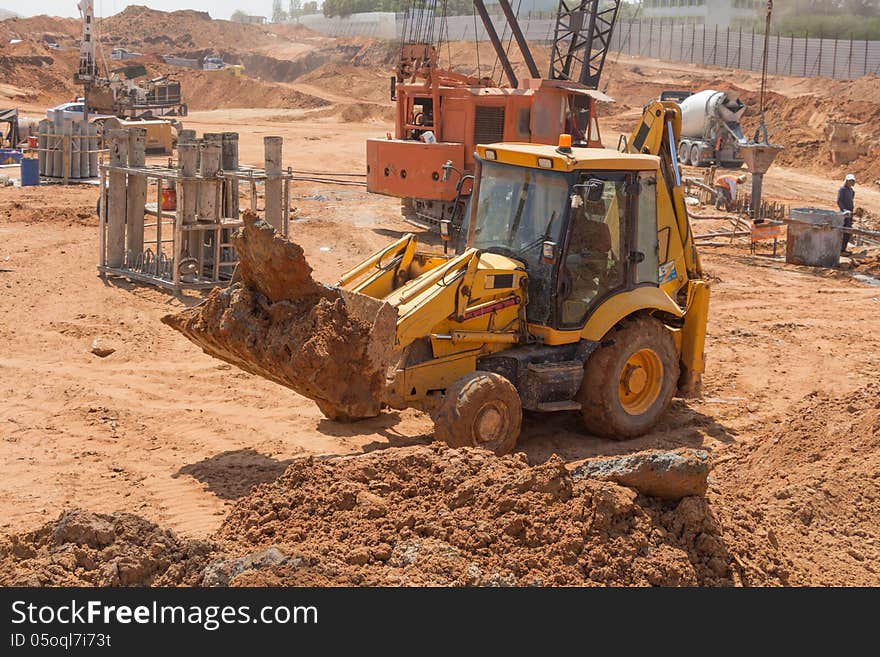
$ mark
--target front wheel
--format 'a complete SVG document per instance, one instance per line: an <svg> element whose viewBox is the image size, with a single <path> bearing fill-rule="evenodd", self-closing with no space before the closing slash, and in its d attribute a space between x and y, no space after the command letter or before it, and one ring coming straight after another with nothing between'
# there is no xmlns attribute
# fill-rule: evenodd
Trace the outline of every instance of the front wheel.
<svg viewBox="0 0 880 657"><path fill-rule="evenodd" d="M433 415L436 439L445 442L451 447L478 447L501 455L511 452L515 446L521 429L522 413L521 401L517 390L509 380L495 373L476 371L457 379L447 390L443 400Z"/></svg>
<svg viewBox="0 0 880 657"><path fill-rule="evenodd" d="M581 413L586 427L591 433L618 440L632 438L646 433L654 426L670 404L679 378L679 357L671 332L657 319L645 316L625 319L607 335L601 347L586 362L584 380L576 398L582 407Z"/></svg>

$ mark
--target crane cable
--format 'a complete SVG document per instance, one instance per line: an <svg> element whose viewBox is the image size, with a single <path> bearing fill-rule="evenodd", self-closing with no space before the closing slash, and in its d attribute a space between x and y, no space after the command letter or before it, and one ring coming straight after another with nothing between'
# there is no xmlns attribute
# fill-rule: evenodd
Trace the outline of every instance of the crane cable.
<svg viewBox="0 0 880 657"><path fill-rule="evenodd" d="M768 135L765 120L765 97L767 77L769 46L769 41L771 20L773 4L773 0L768 0L765 25L764 46L762 60L762 68L759 109L760 111L760 122L755 141L759 133L763 138L763 143L768 143Z"/></svg>
<svg viewBox="0 0 880 657"><path fill-rule="evenodd" d="M625 43L622 39L615 57L611 63L609 73L605 75L606 81L601 93L607 93L611 81L610 70L616 67L623 50L625 46L629 44L632 30L630 29L627 35ZM639 18L644 6L644 2L640 2L636 11L630 21L631 24Z"/></svg>
<svg viewBox="0 0 880 657"><path fill-rule="evenodd" d="M480 81L482 79L481 70L480 57L479 40L477 32L477 27L476 10L474 5L472 3L472 11L474 26L474 38L476 50L477 73L477 77Z"/></svg>

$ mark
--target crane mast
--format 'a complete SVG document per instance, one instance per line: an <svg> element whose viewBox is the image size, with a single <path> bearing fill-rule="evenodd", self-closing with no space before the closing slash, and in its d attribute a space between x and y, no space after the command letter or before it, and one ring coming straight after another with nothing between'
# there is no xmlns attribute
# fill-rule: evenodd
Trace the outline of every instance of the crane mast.
<svg viewBox="0 0 880 657"><path fill-rule="evenodd" d="M88 93L91 86L98 76L98 71L96 57L96 47L93 38L94 14L94 0L80 0L77 5L81 15L82 23L82 34L80 48L79 67L74 79L84 85L84 120L88 122Z"/></svg>
<svg viewBox="0 0 880 657"><path fill-rule="evenodd" d="M550 79L576 81L591 89L597 89L611 41L620 6L622 0L586 0L572 1L560 0L556 18L556 23L549 75Z"/></svg>

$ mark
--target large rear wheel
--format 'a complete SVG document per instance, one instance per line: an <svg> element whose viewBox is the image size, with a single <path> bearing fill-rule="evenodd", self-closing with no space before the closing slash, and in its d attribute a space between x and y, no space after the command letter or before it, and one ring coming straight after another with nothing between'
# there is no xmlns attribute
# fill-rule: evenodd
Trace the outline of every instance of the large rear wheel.
<svg viewBox="0 0 880 657"><path fill-rule="evenodd" d="M443 400L433 415L435 426L435 437L453 447L479 447L500 455L508 453L515 447L521 428L522 414L521 401L517 390L509 380L495 373L476 371L459 378L447 389Z"/></svg>
<svg viewBox="0 0 880 657"><path fill-rule="evenodd" d="M611 331L601 346L587 361L583 383L577 397L582 406L581 413L587 429L591 432L609 438L621 440L642 435L651 429L668 407L674 394L679 376L679 358L671 332L659 321L651 317L642 316L624 320Z"/></svg>

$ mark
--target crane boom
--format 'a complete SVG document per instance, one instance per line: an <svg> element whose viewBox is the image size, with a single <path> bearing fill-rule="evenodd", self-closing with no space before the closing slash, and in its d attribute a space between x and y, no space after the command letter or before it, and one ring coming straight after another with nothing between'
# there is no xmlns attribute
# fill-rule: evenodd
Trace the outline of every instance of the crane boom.
<svg viewBox="0 0 880 657"><path fill-rule="evenodd" d="M550 79L576 81L591 89L597 89L609 48L621 2L621 0L560 0L556 18L556 23L549 75Z"/></svg>

